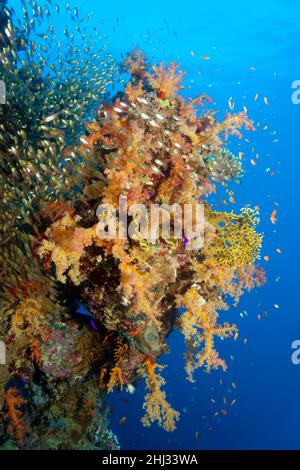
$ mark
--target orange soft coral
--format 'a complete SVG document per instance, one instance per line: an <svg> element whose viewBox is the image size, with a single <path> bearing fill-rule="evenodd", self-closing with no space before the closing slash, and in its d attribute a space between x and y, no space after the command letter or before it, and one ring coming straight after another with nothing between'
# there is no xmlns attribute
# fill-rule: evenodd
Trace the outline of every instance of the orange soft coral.
<svg viewBox="0 0 300 470"><path fill-rule="evenodd" d="M193 381L193 372L198 368L204 367L208 371L221 367L226 370L226 362L220 358L215 348L214 343L216 337L223 339L233 336L238 331L236 325L229 325L227 322L221 325L216 322L218 317L215 304L211 301L206 301L198 292L194 286L187 291L185 295L177 297L178 302L178 306L187 308L182 315L179 322L179 326L186 339L189 348L189 352L186 357L187 361L186 370L190 381Z"/></svg>
<svg viewBox="0 0 300 470"><path fill-rule="evenodd" d="M164 367L154 362L153 358L147 357L145 361L146 375L146 388L151 392L146 395L143 408L145 409L146 413L142 419L143 426L149 427L153 422L157 422L159 426L170 432L176 430L176 423L179 419L180 414L170 406L166 399L166 393L160 389L165 383L165 379L160 375L156 373L155 369L163 369Z"/></svg>
<svg viewBox="0 0 300 470"><path fill-rule="evenodd" d="M111 371L108 385L107 390L108 388L108 392L112 392L114 388L118 383L120 390L122 390L124 382L122 373L122 369L119 367L114 367Z"/></svg>
<svg viewBox="0 0 300 470"><path fill-rule="evenodd" d="M170 99L174 97L180 88L182 88L181 84L183 80L184 76L183 72L178 72L179 66L173 62L168 68L163 63L158 66L157 65L153 66L153 73L148 76L149 81L151 86L156 90L158 98L163 99Z"/></svg>
<svg viewBox="0 0 300 470"><path fill-rule="evenodd" d="M146 73L148 64L147 63L147 58L143 51L137 48L136 48L128 54L124 62L124 67L132 76L141 78L142 76L143 78Z"/></svg>
<svg viewBox="0 0 300 470"><path fill-rule="evenodd" d="M115 364L110 373L110 376L107 388L108 392L112 392L115 386L119 384L119 389L122 390L123 389L124 381L122 369L123 364L127 357L128 349L128 344L125 342L119 339L117 342L116 348L114 354L114 360ZM106 373L102 369L100 376L100 384L103 383L104 377Z"/></svg>
<svg viewBox="0 0 300 470"><path fill-rule="evenodd" d="M55 265L57 278L60 282L65 283L67 279L66 272L71 280L77 285L81 283L80 264L80 260L84 253L85 248L91 245L96 237L96 232L95 228L85 229L77 225L80 220L78 216L74 218L68 212L64 217L53 224L45 233L47 239L44 239L38 251L40 257L50 256Z"/></svg>

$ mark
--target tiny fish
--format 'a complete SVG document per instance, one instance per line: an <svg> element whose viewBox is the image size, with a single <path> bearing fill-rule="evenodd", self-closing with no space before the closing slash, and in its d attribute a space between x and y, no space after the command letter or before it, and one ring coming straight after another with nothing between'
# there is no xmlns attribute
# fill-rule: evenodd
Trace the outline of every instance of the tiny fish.
<svg viewBox="0 0 300 470"><path fill-rule="evenodd" d="M118 424L121 425L125 424L127 421L127 417L123 416L125 417L123 417L120 419Z"/></svg>
<svg viewBox="0 0 300 470"><path fill-rule="evenodd" d="M232 102L232 97L230 97L228 101L228 103L230 110L234 110L235 105L236 104Z"/></svg>
<svg viewBox="0 0 300 470"><path fill-rule="evenodd" d="M44 121L46 123L52 122L54 120L59 116L59 112L55 113L51 115L46 117Z"/></svg>

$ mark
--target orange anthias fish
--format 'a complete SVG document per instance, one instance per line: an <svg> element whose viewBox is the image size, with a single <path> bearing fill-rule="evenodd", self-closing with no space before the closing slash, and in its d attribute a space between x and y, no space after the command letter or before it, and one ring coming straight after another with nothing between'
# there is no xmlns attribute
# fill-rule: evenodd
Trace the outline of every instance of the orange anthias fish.
<svg viewBox="0 0 300 470"><path fill-rule="evenodd" d="M277 209L273 210L272 215L271 213L270 219L272 223L272 224L276 224L277 220L277 210L275 210Z"/></svg>

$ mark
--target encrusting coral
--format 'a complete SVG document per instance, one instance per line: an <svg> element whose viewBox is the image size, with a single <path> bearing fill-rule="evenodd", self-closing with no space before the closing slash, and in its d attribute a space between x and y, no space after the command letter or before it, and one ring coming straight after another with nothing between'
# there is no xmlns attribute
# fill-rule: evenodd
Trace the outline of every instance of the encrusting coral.
<svg viewBox="0 0 300 470"><path fill-rule="evenodd" d="M195 369L227 368L217 349L217 339L238 338L238 326L219 320L220 312L229 309L225 296L231 296L236 304L243 292L264 283L264 273L253 263L258 259L262 238L256 231L259 215L247 207L239 214L218 212L206 201L209 194L216 190L217 184L238 178L242 170L240 161L226 149L228 136L241 137L241 131L254 129L245 112L228 116L219 123L205 105L212 101L206 95L188 101L180 94L184 76L175 64L149 67L145 55L136 48L125 60L124 67L131 74L128 83L108 104L101 103L95 122L87 124L79 146L70 146L64 154L74 153L80 156L69 190L73 198L67 203L59 194L55 206L47 202L40 211L36 233L26 234L32 255L49 287L36 297L29 292L20 299L13 298L4 312L7 338L20 345L24 357L14 375L26 377L26 387L30 391L30 370L37 369L56 380L67 376L69 384L80 380L99 390L127 389L144 376L148 392L145 398L143 424L147 426L154 422L168 431L175 430L179 415L168 402L162 388L166 380L157 371L165 368L157 362L160 355L167 350L166 339L175 327L183 333L187 345L186 369L189 380L194 380ZM159 236L155 239L145 238L133 215L127 215L127 221L133 223L133 237L98 237L97 226L102 220L97 211L98 206L111 204L118 209L121 198L126 199L129 209L134 203L142 204L150 210L152 206L195 204L200 201L205 207L204 228L204 245L194 246L194 241L185 234L175 238L175 215L170 216L172 233L168 238L157 223L153 228ZM44 296L56 305L52 318ZM63 358L58 360L57 343ZM17 284L22 287L22 277Z"/></svg>

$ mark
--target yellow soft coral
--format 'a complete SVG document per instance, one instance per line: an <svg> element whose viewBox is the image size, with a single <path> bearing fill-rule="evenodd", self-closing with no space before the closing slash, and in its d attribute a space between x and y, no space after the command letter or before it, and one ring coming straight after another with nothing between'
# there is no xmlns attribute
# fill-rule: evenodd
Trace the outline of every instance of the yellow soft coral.
<svg viewBox="0 0 300 470"><path fill-rule="evenodd" d="M47 239L44 239L38 251L39 256L43 258L47 255L51 255L51 259L54 263L56 268L56 277L60 282L65 283L67 279L66 273L68 270L68 275L70 279L75 285L79 285L82 281L80 273L80 260L84 253L85 248L91 245L96 238L96 231L94 227L87 229L76 225L81 220L79 216L72 218L71 214L66 214L63 218L54 223L45 233Z"/></svg>
<svg viewBox="0 0 300 470"><path fill-rule="evenodd" d="M179 419L180 414L170 406L166 399L166 393L160 389L165 383L165 379L154 371L157 369L162 369L165 367L155 363L151 357L147 357L145 362L146 370L146 388L151 391L146 395L143 407L145 409L146 413L142 419L142 424L146 427L150 427L153 422L157 421L158 425L163 428L168 432L176 430L176 423Z"/></svg>

